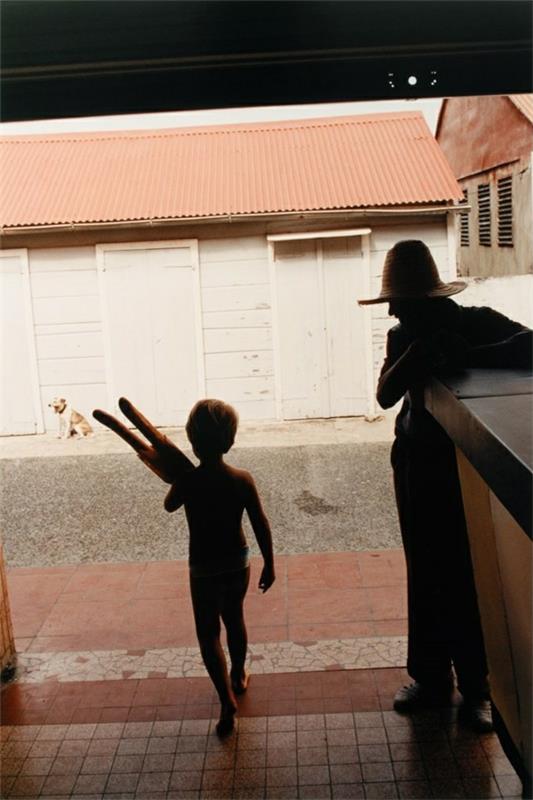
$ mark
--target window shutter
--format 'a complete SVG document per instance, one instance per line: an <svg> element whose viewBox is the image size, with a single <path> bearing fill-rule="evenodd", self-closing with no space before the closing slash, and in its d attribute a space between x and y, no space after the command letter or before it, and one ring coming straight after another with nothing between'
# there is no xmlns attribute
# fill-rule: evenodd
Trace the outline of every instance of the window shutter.
<svg viewBox="0 0 533 800"><path fill-rule="evenodd" d="M485 246L491 246L491 220L490 197L490 184L482 184L478 186L478 222L479 244Z"/></svg>
<svg viewBox="0 0 533 800"><path fill-rule="evenodd" d="M460 214L460 246L469 246L470 244L469 236L470 232L469 225L469 213L466 211L462 211ZM460 201L460 205L468 205L468 190L465 189L463 192L463 200Z"/></svg>
<svg viewBox="0 0 533 800"><path fill-rule="evenodd" d="M508 176L498 180L497 185L498 207L498 245L501 247L513 247L513 224L512 191L512 176Z"/></svg>

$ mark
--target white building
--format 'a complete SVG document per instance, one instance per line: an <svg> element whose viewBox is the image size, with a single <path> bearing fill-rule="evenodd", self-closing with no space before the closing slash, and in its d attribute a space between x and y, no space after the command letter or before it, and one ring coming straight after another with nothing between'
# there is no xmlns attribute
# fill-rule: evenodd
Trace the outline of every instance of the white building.
<svg viewBox="0 0 533 800"><path fill-rule="evenodd" d="M356 299L378 293L385 251L400 238L422 238L431 248L444 281L456 277L453 215L463 194L420 112L169 130L6 137L1 141L3 185L0 201L2 233L1 270L1 380L0 434L37 433L57 427L47 403L59 394L88 416L95 406L117 411L117 397L126 395L160 426L182 424L191 405L200 397L218 396L236 406L242 419L284 419L363 415L374 412L375 375L382 361L385 334L389 324L386 304L362 309Z"/></svg>

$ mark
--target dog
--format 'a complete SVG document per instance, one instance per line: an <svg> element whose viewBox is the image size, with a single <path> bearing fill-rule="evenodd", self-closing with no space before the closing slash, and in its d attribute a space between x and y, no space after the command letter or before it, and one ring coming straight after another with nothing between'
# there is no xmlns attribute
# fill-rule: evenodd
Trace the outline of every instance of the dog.
<svg viewBox="0 0 533 800"><path fill-rule="evenodd" d="M58 416L59 426L58 438L63 439L67 439L72 436L79 438L93 436L94 432L90 424L84 416L70 406L65 398L54 398L49 405Z"/></svg>

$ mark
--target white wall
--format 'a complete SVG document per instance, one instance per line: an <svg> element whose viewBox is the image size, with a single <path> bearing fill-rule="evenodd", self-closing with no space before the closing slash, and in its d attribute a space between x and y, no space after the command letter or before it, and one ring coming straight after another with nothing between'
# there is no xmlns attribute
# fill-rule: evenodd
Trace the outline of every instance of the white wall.
<svg viewBox="0 0 533 800"><path fill-rule="evenodd" d="M88 417L94 407L105 405L107 399L100 301L98 290L95 251L93 247L74 247L70 248L38 249L28 251L37 358L42 408L46 430L55 430L58 422L48 404L55 395L62 395L78 410Z"/></svg>
<svg viewBox="0 0 533 800"><path fill-rule="evenodd" d="M475 306L488 306L529 327L533 328L533 274L490 278L475 278L465 279L468 285L467 289L455 297L459 304Z"/></svg>
<svg viewBox="0 0 533 800"><path fill-rule="evenodd" d="M221 397L235 405L243 419L271 419L275 417L274 365L272 338L272 319L267 244L265 236L211 239L199 242L199 251L201 282L201 301L203 314L206 390L208 396Z"/></svg>
<svg viewBox="0 0 533 800"><path fill-rule="evenodd" d="M275 417L272 329L267 243L264 236L204 240L199 243L202 319L204 330L206 392L208 396L221 396L237 406L242 419L270 419ZM108 401L106 381L101 307L94 246L29 250L29 260L40 392L46 430L55 430L58 422L48 406L53 396L63 395L87 417L93 407L105 407Z"/></svg>
<svg viewBox="0 0 533 800"><path fill-rule="evenodd" d="M236 406L243 419L275 419L276 413L270 275L266 231L255 234L199 240L200 286L203 332L206 395L223 397ZM53 396L61 394L88 417L93 407L106 407L108 396L106 381L101 305L98 286L95 250L93 246L28 250L41 402L47 430L56 430L57 420L47 406ZM448 263L446 220L433 218L425 222L371 225L370 246L372 297L380 292L382 266L388 249L399 239L421 238L430 246L444 281L454 276L453 266ZM531 286L516 293L524 309L517 312L513 306L515 291L483 283L472 286L472 292L490 292L485 302L524 322ZM371 317L374 381L373 392L383 360L386 332L394 322L387 315L387 303L364 309ZM510 299L507 313L493 298L500 294ZM465 291L464 299L479 305L477 297L471 300ZM358 298L353 297L354 309Z"/></svg>
<svg viewBox="0 0 533 800"><path fill-rule="evenodd" d="M0 435L27 434L39 433L43 431L36 364L29 276L26 250L9 249L0 252Z"/></svg>

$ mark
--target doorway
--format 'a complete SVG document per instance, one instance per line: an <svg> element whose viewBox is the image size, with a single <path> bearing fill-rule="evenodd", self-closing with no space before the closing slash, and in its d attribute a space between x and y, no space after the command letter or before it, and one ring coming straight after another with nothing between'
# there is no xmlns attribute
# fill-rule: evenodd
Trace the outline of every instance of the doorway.
<svg viewBox="0 0 533 800"><path fill-rule="evenodd" d="M204 378L197 243L192 241L104 245L97 247L97 253L103 309L107 378L110 394L109 405L116 409L117 398L123 395L132 398L156 426L172 426L184 424L189 409L203 392Z"/></svg>
<svg viewBox="0 0 533 800"><path fill-rule="evenodd" d="M280 408L282 419L322 418L368 414L368 371L369 345L365 319L356 298L364 296L368 278L368 269L362 236L340 236L332 238L289 239L273 242L274 272L276 307L274 323L277 329Z"/></svg>

